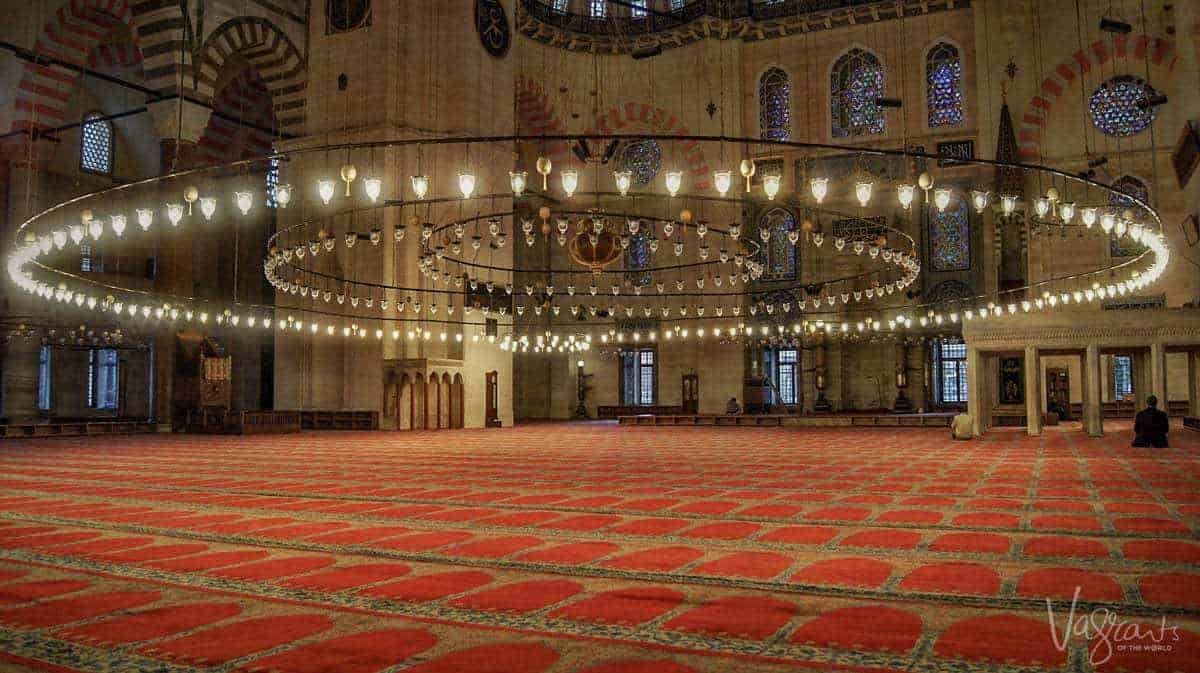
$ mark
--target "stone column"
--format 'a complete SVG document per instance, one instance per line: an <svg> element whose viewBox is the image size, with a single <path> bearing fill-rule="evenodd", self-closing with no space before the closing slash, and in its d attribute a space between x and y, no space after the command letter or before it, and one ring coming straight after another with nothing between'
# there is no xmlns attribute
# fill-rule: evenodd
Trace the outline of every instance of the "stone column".
<svg viewBox="0 0 1200 673"><path fill-rule="evenodd" d="M968 345L967 354L968 400L968 413L972 418L972 431L975 436L982 435L983 426L982 415L983 411L984 397L982 356L978 348Z"/></svg>
<svg viewBox="0 0 1200 673"><path fill-rule="evenodd" d="M1027 434L1032 435L1040 435L1042 430L1041 407L1040 364L1037 347L1030 345L1025 347L1025 392L1027 423Z"/></svg>
<svg viewBox="0 0 1200 673"><path fill-rule="evenodd" d="M1088 435L1094 437L1099 437L1103 435L1103 425L1100 354L1098 345L1093 343L1087 346L1084 362L1084 428Z"/></svg>
<svg viewBox="0 0 1200 673"><path fill-rule="evenodd" d="M1154 342L1151 346L1149 356L1150 360L1151 392L1159 399L1159 409L1169 414L1169 404L1167 386L1166 354L1165 345L1161 342ZM1140 407L1143 400L1136 400L1135 407Z"/></svg>
<svg viewBox="0 0 1200 673"><path fill-rule="evenodd" d="M897 389L897 394L892 410L897 413L908 413L913 411L913 403L905 392L908 386L909 366L909 346L907 340L900 340L895 347L895 382Z"/></svg>
<svg viewBox="0 0 1200 673"><path fill-rule="evenodd" d="M212 110L193 103L176 99L149 103L148 108L154 130L160 141L160 175L195 167L198 143L207 125ZM159 226L156 230L158 243L156 257L157 271L155 282L155 290L185 297L194 296L193 269L193 229L189 227L172 228ZM153 415L162 430L169 430L172 414L175 337L172 331L156 334L154 348L155 382ZM182 202L183 194L181 190L172 200Z"/></svg>
<svg viewBox="0 0 1200 673"><path fill-rule="evenodd" d="M1189 395L1188 416L1200 417L1200 352L1187 352L1188 372L1188 389Z"/></svg>

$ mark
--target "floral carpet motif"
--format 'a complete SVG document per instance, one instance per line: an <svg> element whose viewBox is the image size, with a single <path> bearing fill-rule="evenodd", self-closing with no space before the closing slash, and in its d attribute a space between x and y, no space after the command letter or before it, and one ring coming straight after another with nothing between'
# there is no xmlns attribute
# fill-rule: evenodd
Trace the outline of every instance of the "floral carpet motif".
<svg viewBox="0 0 1200 673"><path fill-rule="evenodd" d="M1111 422L1099 440L1062 425L1037 438L1001 429L975 442L951 442L943 429L646 428L586 423L427 433L310 433L282 436L144 436L15 441L0 443L0 671L329 673L685 673L801 670L971 672L1200 671L1200 435L1177 429L1172 450L1131 449L1127 429ZM1080 624L1103 613L1112 617L1100 633Z"/></svg>

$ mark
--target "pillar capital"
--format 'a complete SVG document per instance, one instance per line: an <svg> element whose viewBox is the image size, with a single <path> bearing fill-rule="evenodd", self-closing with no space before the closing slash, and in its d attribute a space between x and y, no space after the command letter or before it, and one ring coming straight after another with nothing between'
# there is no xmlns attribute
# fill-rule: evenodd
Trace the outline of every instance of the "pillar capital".
<svg viewBox="0 0 1200 673"><path fill-rule="evenodd" d="M179 98L166 99L147 103L147 108L152 120L155 133L162 140L179 140L198 143L207 125L212 112L211 108L194 102Z"/></svg>

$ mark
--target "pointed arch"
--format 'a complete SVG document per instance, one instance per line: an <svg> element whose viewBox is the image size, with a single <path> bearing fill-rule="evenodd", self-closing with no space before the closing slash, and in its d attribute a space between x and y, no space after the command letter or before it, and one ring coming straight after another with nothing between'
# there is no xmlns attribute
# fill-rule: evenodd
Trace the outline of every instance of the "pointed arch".
<svg viewBox="0 0 1200 673"><path fill-rule="evenodd" d="M925 76L927 115L928 125L932 128L961 126L964 120L963 66L961 52L955 44L943 39L933 45L925 53Z"/></svg>
<svg viewBox="0 0 1200 673"><path fill-rule="evenodd" d="M302 133L305 120L305 92L307 80L307 65L300 53L284 32L268 20L256 17L239 17L228 21L217 28L205 42L197 84L198 92L207 100L214 100L225 63L236 55L246 59L258 72L270 93L273 113L282 132Z"/></svg>
<svg viewBox="0 0 1200 673"><path fill-rule="evenodd" d="M790 115L791 99L790 78L785 70L777 66L771 66L762 73L758 81L758 93L760 137L767 140L786 141L790 139Z"/></svg>
<svg viewBox="0 0 1200 673"><path fill-rule="evenodd" d="M833 64L830 70L830 92L831 136L835 138L849 138L865 135L880 135L886 132L886 123L883 111L875 100L885 94L885 71L880 58L873 52L861 47L855 46L843 53Z"/></svg>

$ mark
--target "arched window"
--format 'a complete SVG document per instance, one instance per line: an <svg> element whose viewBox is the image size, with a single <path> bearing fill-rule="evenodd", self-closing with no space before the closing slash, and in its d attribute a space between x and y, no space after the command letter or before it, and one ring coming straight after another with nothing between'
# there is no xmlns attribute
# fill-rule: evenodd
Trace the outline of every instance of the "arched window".
<svg viewBox="0 0 1200 673"><path fill-rule="evenodd" d="M884 73L878 58L869 52L854 48L838 59L831 72L831 102L832 136L836 138L881 134L885 132L885 121L882 111L875 100L884 94Z"/></svg>
<svg viewBox="0 0 1200 673"><path fill-rule="evenodd" d="M1156 90L1143 79L1128 75L1121 75L1107 80L1094 91L1090 100L1089 109L1094 125L1105 134L1112 136L1130 136L1141 132L1152 124L1158 111L1158 107L1146 105L1144 108L1140 103L1157 95Z"/></svg>
<svg viewBox="0 0 1200 673"><path fill-rule="evenodd" d="M629 244L625 254L625 262L628 279L633 285L642 286L649 284L651 278L649 273L644 270L651 267L651 258L648 238L646 232L641 231L630 236Z"/></svg>
<svg viewBox="0 0 1200 673"><path fill-rule="evenodd" d="M93 112L85 115L81 124L80 163L81 169L88 172L106 175L112 175L113 153L113 133L111 125L100 113Z"/></svg>
<svg viewBox="0 0 1200 673"><path fill-rule="evenodd" d="M639 185L645 185L651 183L660 170L662 154L659 144L653 139L631 141L621 150L620 161L623 168L631 173L633 181Z"/></svg>
<svg viewBox="0 0 1200 673"><path fill-rule="evenodd" d="M931 263L934 271L958 271L970 269L970 232L968 208L965 200L960 198L943 211L933 210L930 215L930 253Z"/></svg>
<svg viewBox="0 0 1200 673"><path fill-rule="evenodd" d="M926 64L926 77L929 127L957 126L962 124L964 118L963 105L961 60L957 48L950 44L943 42L934 46L928 53Z"/></svg>
<svg viewBox="0 0 1200 673"><path fill-rule="evenodd" d="M775 208L764 214L759 221L759 228L770 231L770 238L763 246L766 268L763 274L764 280L790 280L796 276L796 247L789 239L788 234L796 230L796 221L791 212L781 208Z"/></svg>
<svg viewBox="0 0 1200 673"><path fill-rule="evenodd" d="M760 134L763 139L787 141L790 137L790 85L787 73L781 69L773 67L767 70L760 79L758 92L759 98L759 114Z"/></svg>
<svg viewBox="0 0 1200 673"><path fill-rule="evenodd" d="M1112 182L1112 188L1148 204L1150 199L1148 186L1142 180L1130 175L1125 175ZM1146 247L1127 236L1118 238L1114 233L1110 238L1110 253L1112 257L1132 257L1140 255L1146 251ZM1135 219L1140 219L1142 207L1129 198L1116 194L1110 194L1109 205L1117 209L1132 209L1135 214Z"/></svg>

